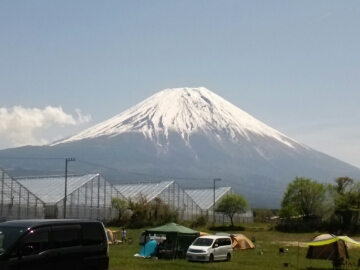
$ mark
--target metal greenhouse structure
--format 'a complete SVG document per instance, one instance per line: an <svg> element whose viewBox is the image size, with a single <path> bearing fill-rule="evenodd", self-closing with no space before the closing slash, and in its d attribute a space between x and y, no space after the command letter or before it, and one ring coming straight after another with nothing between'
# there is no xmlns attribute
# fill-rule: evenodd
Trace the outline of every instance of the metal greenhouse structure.
<svg viewBox="0 0 360 270"><path fill-rule="evenodd" d="M112 207L112 198L133 199L142 196L148 203L158 198L178 212L179 220L193 220L200 216L207 216L209 221L215 221L219 223L227 223L229 218L221 214L213 212L214 207L225 195L234 193L231 187L222 187L211 189L182 189L175 181L166 181L154 183L122 184L112 185L99 174L31 177L20 177L14 178L0 168L0 220L27 219L62 218L95 219L107 222L114 220L118 215L118 210ZM252 222L252 213L234 216L234 222Z"/></svg>
<svg viewBox="0 0 360 270"><path fill-rule="evenodd" d="M126 184L121 184L115 185L115 188L119 190L121 194L123 194L125 198L136 198L142 196L146 199L149 204L154 198L159 198L165 203L173 207L177 210L180 219L185 220L191 220L201 215L201 209L197 203L180 187L173 181L162 181L164 182L152 183Z"/></svg>
<svg viewBox="0 0 360 270"><path fill-rule="evenodd" d="M44 202L40 199L26 187L7 174L4 170L0 168L0 220L23 219L28 219L32 218L36 219L44 217Z"/></svg>
<svg viewBox="0 0 360 270"><path fill-rule="evenodd" d="M33 193L38 198L44 203L44 213L43 218L66 218L95 219L106 222L112 220L117 215L117 210L113 209L111 203L112 198L124 198L120 193L99 174L88 174L84 175L57 176L37 177L28 177L16 178L17 182ZM65 186L67 186L67 190L65 191ZM65 192L67 195L65 200Z"/></svg>
<svg viewBox="0 0 360 270"><path fill-rule="evenodd" d="M230 220L230 218L220 213L213 213L221 199L227 195L235 193L231 187L218 187L220 188L194 189L185 189L185 191L200 207L203 214L204 215L208 216L210 221L221 223L228 223ZM251 211L249 211L243 214L234 214L233 220L238 223L253 223L253 215Z"/></svg>

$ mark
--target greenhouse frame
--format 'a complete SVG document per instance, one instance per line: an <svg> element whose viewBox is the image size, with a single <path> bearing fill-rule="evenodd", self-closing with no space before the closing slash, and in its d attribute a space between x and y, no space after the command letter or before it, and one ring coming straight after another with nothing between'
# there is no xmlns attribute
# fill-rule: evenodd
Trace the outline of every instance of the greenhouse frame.
<svg viewBox="0 0 360 270"><path fill-rule="evenodd" d="M202 214L201 208L199 206L176 182L172 181L165 181L161 182L151 183L153 182L134 184L118 184L114 187L119 190L121 194L125 196L126 199L135 199L139 197L139 196L143 196L149 204L154 198L159 198L165 203L171 206L176 209L178 213L181 220L192 220Z"/></svg>
<svg viewBox="0 0 360 270"><path fill-rule="evenodd" d="M99 174L95 174L29 177L12 177L0 167L0 221L19 219L46 219L50 218L93 219L99 220L106 223L118 218L118 210L112 207L112 198L131 199L135 200L142 195L148 203L158 198L178 212L178 217L182 220L193 220L201 216L207 216L208 220L224 224L230 221L228 216L218 213L213 213L215 193L215 207L224 196L235 193L231 187L224 187L201 189L183 189L174 181L153 182L132 184L111 184ZM249 223L253 221L253 213L249 210L246 214L234 215L234 222L241 223Z"/></svg>
<svg viewBox="0 0 360 270"><path fill-rule="evenodd" d="M27 177L15 178L19 183L33 193L39 199L44 202L44 213L43 218L51 218L94 219L106 222L113 220L117 215L117 210L112 208L111 202L112 198L124 198L118 191L99 174L87 174L85 175L51 176L41 177ZM65 181L67 184L66 208L64 208L65 204Z"/></svg>
<svg viewBox="0 0 360 270"><path fill-rule="evenodd" d="M203 215L208 216L208 220L214 222L225 224L230 222L230 217L225 215L221 213L214 212L218 204L224 197L228 195L235 194L234 190L230 187L219 187L217 188L195 189L185 189L185 191L201 208ZM235 214L233 217L233 221L237 223L253 223L253 213L249 209L246 213L240 214Z"/></svg>
<svg viewBox="0 0 360 270"><path fill-rule="evenodd" d="M44 217L44 209L45 203L27 188L13 178L2 169L0 167L0 221L19 219L40 219Z"/></svg>

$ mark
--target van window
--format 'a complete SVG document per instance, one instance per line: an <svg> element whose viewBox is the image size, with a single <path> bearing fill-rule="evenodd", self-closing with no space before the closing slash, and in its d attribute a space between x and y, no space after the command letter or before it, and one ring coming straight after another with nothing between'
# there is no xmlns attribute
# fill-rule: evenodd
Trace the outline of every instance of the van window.
<svg viewBox="0 0 360 270"><path fill-rule="evenodd" d="M224 245L232 245L230 238L226 238L225 241Z"/></svg>
<svg viewBox="0 0 360 270"><path fill-rule="evenodd" d="M46 229L43 229L31 230L28 235L26 235L23 241L23 247L28 247L32 249L32 254L25 254L28 255L38 254L50 248L49 237L49 229L44 228Z"/></svg>
<svg viewBox="0 0 360 270"><path fill-rule="evenodd" d="M20 236L26 229L27 228L9 227L1 227L0 225L0 254L1 254L7 251L7 250Z"/></svg>
<svg viewBox="0 0 360 270"><path fill-rule="evenodd" d="M103 242L103 230L99 224L95 223L84 223L86 224L82 224L82 234L83 244L84 246L97 245L101 245Z"/></svg>
<svg viewBox="0 0 360 270"><path fill-rule="evenodd" d="M222 238L220 239L219 240L219 246L224 246L231 245L231 242L230 238Z"/></svg>
<svg viewBox="0 0 360 270"><path fill-rule="evenodd" d="M199 238L197 239L196 239L194 243L191 245L198 246L211 246L213 242L213 239L203 238Z"/></svg>
<svg viewBox="0 0 360 270"><path fill-rule="evenodd" d="M80 244L80 239L79 235L80 229L80 225L73 225L71 226L56 226L52 227L53 233L53 238L54 248L61 248L79 246Z"/></svg>

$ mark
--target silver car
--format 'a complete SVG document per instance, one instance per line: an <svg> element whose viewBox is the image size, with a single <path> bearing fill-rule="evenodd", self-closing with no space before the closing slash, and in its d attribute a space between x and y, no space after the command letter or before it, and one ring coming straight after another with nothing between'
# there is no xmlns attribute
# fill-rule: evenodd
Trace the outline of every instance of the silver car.
<svg viewBox="0 0 360 270"><path fill-rule="evenodd" d="M226 236L209 235L207 236L202 236L197 238L188 249L186 255L186 259L189 261L198 261L205 262L205 261L209 262L225 260L226 261L230 261L233 255L232 241L230 237Z"/></svg>

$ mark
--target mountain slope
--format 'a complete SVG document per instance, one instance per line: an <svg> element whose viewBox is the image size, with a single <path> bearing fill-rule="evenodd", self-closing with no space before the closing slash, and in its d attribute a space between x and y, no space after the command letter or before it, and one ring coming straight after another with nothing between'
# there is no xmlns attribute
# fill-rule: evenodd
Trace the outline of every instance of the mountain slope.
<svg viewBox="0 0 360 270"><path fill-rule="evenodd" d="M65 140L57 142L56 144L103 136L114 136L128 132L140 132L150 139L158 140L163 134L167 139L170 131L175 132L181 135L185 142L189 143L189 135L199 132L206 134L227 134L228 138L235 143L238 141L239 136L250 139L249 133L271 137L291 147L296 143L284 135L262 123L224 99L205 88L201 87L199 88L184 88L166 89L152 96L140 103L118 115Z"/></svg>
<svg viewBox="0 0 360 270"><path fill-rule="evenodd" d="M31 159L1 159L0 167L5 167L12 175L54 174L63 173L63 159L57 161L49 158L61 158L76 157L76 162L71 163L70 169L77 173L101 173L109 181L114 183L119 182L123 183L152 181L175 180L184 188L201 187L212 187L214 178L222 178L221 182L217 182L217 186L230 186L237 192L244 195L250 202L252 207L278 207L288 183L296 177L307 177L326 182L331 182L337 177L344 175L358 179L360 175L359 169L298 143L254 118L224 99L204 88L177 88L163 90L131 108L112 118L75 135L47 146L37 147L26 147L2 150L0 156L17 157L27 157ZM31 157L41 158L35 160Z"/></svg>

